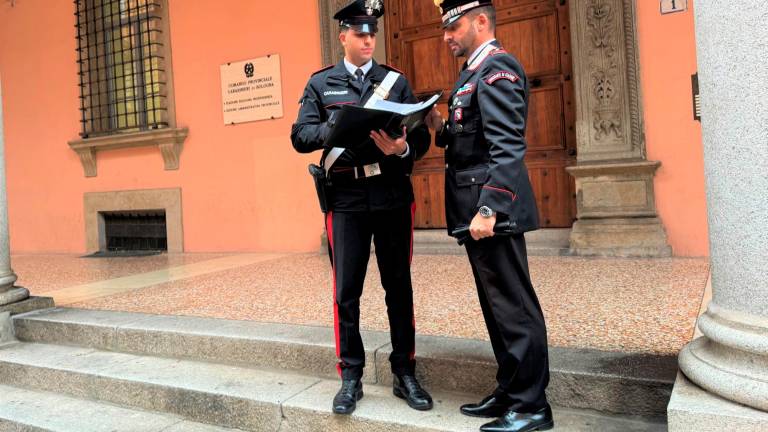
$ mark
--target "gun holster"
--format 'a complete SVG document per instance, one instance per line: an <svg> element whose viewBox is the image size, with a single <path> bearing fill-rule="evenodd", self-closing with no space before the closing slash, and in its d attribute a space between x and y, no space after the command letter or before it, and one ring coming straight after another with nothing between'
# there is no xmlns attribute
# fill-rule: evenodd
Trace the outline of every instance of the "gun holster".
<svg viewBox="0 0 768 432"><path fill-rule="evenodd" d="M326 175L325 169L315 164L310 164L308 168L309 172L313 179L318 197L320 207L322 212L326 213L331 210L329 198L330 192L330 183Z"/></svg>

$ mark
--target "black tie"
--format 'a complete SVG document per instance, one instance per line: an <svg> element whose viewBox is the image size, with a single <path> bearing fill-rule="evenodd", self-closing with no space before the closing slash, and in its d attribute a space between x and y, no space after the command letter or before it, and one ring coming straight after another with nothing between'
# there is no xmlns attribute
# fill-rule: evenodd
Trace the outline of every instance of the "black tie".
<svg viewBox="0 0 768 432"><path fill-rule="evenodd" d="M361 85L363 84L364 76L365 75L362 69L360 68L358 68L355 73L357 80Z"/></svg>

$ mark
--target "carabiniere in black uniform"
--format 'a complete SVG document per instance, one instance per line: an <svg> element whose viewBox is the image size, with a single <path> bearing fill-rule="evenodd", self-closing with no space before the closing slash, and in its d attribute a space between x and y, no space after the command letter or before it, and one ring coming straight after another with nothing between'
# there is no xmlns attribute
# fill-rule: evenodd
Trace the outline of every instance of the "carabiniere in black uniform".
<svg viewBox="0 0 768 432"><path fill-rule="evenodd" d="M361 380L365 363L365 353L359 329L360 301L373 238L382 285L386 292L386 301L393 349L390 359L392 371L396 376L414 377L415 336L413 299L410 268L412 249L414 198L410 177L414 162L427 152L431 139L427 126L421 126L407 134L408 153L402 157L395 155L385 156L372 141L361 150L361 146L349 144L344 152L332 166L328 176L331 185L327 190L326 226L329 242L329 253L334 272L335 327L339 372L345 384L348 380L359 386L358 399L363 396ZM375 63L364 77L352 76L342 61L337 64L318 71L310 79L303 94L298 119L293 126L291 137L294 148L302 154L322 150L324 160L331 150L325 145L334 114L345 105L364 105L389 73L396 69ZM418 103L405 77L401 74L389 92L387 100L395 102ZM354 400L343 403L344 386L334 401L334 413L347 414L354 410ZM429 409L433 405L427 393L423 393L420 405L415 409ZM358 0L347 6L345 10L361 9L363 2ZM344 26L346 14L342 11L336 14Z"/></svg>
<svg viewBox="0 0 768 432"><path fill-rule="evenodd" d="M525 134L529 91L527 79L520 63L494 40L464 66L449 101L449 116L435 144L446 149L446 211L449 234L459 227L467 227L481 208L486 207L497 213L497 226L507 223L514 235L493 237L467 243L466 247L477 286L480 303L498 365L497 381L498 386L493 395L477 405L462 407L464 414L495 417L504 415L507 411L534 413L548 408L545 391L549 381L547 335L543 314L530 279L523 233L538 228L537 208L524 160L526 149Z"/></svg>

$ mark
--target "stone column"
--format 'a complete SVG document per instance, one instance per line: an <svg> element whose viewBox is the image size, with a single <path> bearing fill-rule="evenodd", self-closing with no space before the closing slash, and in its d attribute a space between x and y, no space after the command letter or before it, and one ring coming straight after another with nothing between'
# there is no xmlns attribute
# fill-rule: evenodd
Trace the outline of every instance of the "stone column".
<svg viewBox="0 0 768 432"><path fill-rule="evenodd" d="M571 236L571 251L578 255L658 257L671 255L665 232L655 208L653 177L661 163L646 160L637 56L635 0L575 0L570 8L575 93L577 97L577 165L566 169L576 180L578 221L574 224Z"/></svg>
<svg viewBox="0 0 768 432"><path fill-rule="evenodd" d="M706 313L698 320L703 336L685 347L680 355L680 367L685 376L707 392L695 388L682 378L678 380L670 407L670 431L693 430L766 430L768 423L768 402L768 85L768 3L763 0L746 0L735 3L729 0L706 0L695 3L696 32L707 192L712 274L713 299ZM727 401L734 401L752 408L732 404Z"/></svg>
<svg viewBox="0 0 768 432"><path fill-rule="evenodd" d="M2 106L2 82L0 79L0 308L7 305L25 300L29 297L29 291L24 288L14 287L17 277L11 268L10 261L10 243L9 239L5 168L4 145L3 113Z"/></svg>

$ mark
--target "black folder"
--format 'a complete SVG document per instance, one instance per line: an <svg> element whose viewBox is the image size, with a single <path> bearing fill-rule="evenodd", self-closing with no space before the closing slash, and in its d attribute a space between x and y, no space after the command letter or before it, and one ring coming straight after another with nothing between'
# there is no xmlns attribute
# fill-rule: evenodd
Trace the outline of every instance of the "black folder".
<svg viewBox="0 0 768 432"><path fill-rule="evenodd" d="M416 104L400 104L383 101L371 108L349 105L343 105L334 117L331 130L325 142L327 146L353 149L369 145L371 131L383 130L392 137L400 137L404 126L407 133L423 124L426 117L440 98L441 92L426 101Z"/></svg>

